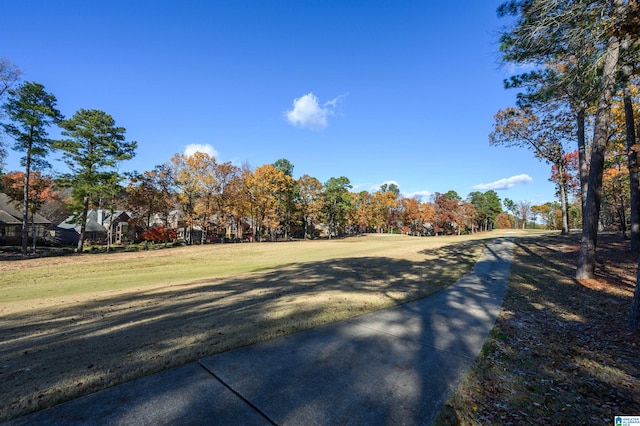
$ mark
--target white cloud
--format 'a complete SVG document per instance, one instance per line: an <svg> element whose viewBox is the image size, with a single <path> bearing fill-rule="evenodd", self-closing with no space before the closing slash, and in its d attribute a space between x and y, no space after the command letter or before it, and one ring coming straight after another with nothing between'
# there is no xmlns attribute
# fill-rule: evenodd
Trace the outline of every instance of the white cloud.
<svg viewBox="0 0 640 426"><path fill-rule="evenodd" d="M285 115L290 124L298 127L316 130L325 129L328 125L328 117L335 115L338 104L346 95L341 95L321 105L318 98L311 92L293 100L293 109L285 112Z"/></svg>
<svg viewBox="0 0 640 426"><path fill-rule="evenodd" d="M504 178L487 184L479 184L472 187L472 189L477 190L506 190L520 184L524 184L534 181L529 175L525 174L522 174L514 176L508 178Z"/></svg>
<svg viewBox="0 0 640 426"><path fill-rule="evenodd" d="M433 194L429 191L425 190L420 190L422 191L416 191L411 193L405 194L403 195L407 198L416 198L421 199L430 197Z"/></svg>
<svg viewBox="0 0 640 426"><path fill-rule="evenodd" d="M191 156L197 152L199 152L207 154L211 157L218 158L218 153L212 145L208 144L190 144L185 147L184 154L186 156Z"/></svg>

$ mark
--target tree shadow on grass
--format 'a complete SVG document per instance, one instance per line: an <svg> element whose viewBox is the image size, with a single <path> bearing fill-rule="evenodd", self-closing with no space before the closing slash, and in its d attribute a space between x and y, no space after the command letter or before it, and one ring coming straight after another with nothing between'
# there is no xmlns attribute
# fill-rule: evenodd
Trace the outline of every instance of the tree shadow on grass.
<svg viewBox="0 0 640 426"><path fill-rule="evenodd" d="M91 301L1 316L0 342L0 408L0 420L42 408L138 377L234 348L365 313L377 309L421 298L445 288L471 267L477 258L468 242L423 253L421 258L412 261L377 257L348 258L303 264L266 272L249 274L237 278L211 279L110 296L99 296Z"/></svg>

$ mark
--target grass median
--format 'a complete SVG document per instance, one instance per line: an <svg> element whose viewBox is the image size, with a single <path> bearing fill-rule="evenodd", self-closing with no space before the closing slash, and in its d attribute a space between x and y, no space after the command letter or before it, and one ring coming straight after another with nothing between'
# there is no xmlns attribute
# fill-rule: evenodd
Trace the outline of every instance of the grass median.
<svg viewBox="0 0 640 426"><path fill-rule="evenodd" d="M0 421L43 408L138 377L237 347L329 323L427 296L446 287L470 270L485 247L485 239L502 235L498 231L473 236L422 238L401 236L373 235L330 241L307 241L263 244L253 243L199 246L131 253L93 254L0 262Z"/></svg>

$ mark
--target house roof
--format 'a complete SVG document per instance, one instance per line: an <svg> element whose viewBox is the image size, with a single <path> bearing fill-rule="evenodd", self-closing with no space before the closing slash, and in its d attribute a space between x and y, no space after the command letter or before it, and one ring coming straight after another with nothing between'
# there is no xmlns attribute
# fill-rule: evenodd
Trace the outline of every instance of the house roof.
<svg viewBox="0 0 640 426"><path fill-rule="evenodd" d="M85 229L85 232L105 232L107 231L105 227L97 222L97 215L92 215L91 212L93 211L89 211L87 217L87 221ZM70 216L57 226L59 229L74 230L79 233L81 229L81 225L74 221L74 216Z"/></svg>
<svg viewBox="0 0 640 426"><path fill-rule="evenodd" d="M0 210L0 223L2 224L6 224L17 225L22 223L22 221L16 218L4 210Z"/></svg>
<svg viewBox="0 0 640 426"><path fill-rule="evenodd" d="M0 224L9 225L15 225L22 224L23 213L16 207L16 203L10 199L8 195L4 193L0 193ZM31 219L30 215L30 222L32 221L37 224L42 224L49 225L51 222L36 212Z"/></svg>
<svg viewBox="0 0 640 426"><path fill-rule="evenodd" d="M116 222L127 222L130 218L130 214L123 210L117 210L112 213L110 210L98 210L92 209L87 212L87 218L85 232L107 232L107 227ZM58 229L73 230L80 234L81 226L74 220L74 216L70 216L57 226Z"/></svg>
<svg viewBox="0 0 640 426"><path fill-rule="evenodd" d="M128 211L121 210L117 210L113 211L113 213L109 210L102 210L102 224L107 226L113 222L127 222L131 217ZM94 209L88 212L93 214L93 218L99 222L98 217L98 213Z"/></svg>

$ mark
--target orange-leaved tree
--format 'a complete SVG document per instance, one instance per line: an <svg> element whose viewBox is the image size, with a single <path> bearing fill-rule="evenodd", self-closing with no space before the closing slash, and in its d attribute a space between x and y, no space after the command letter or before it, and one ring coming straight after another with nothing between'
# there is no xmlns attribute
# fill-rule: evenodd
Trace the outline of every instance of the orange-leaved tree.
<svg viewBox="0 0 640 426"><path fill-rule="evenodd" d="M148 171L132 176L126 189L128 196L128 207L132 212L133 224L140 226L144 231L148 230L157 225L157 221L162 222L162 228L165 232L164 237L164 243L167 244L169 239L173 239L169 233L171 212L175 209L175 196L173 176L173 170L170 164L157 165L153 170Z"/></svg>
<svg viewBox="0 0 640 426"><path fill-rule="evenodd" d="M54 183L50 176L43 175L39 172L31 172L29 176L28 197L30 201L29 208L29 212L31 215L31 227L32 249L33 253L36 253L36 243L38 238L35 220L35 215L45 203L55 198ZM0 186L10 199L17 203L23 203L25 191L24 185L25 181L25 172L13 171L2 176L1 182Z"/></svg>
<svg viewBox="0 0 640 426"><path fill-rule="evenodd" d="M257 168L252 172L248 170L244 172L244 191L248 198L250 205L250 209L252 220L252 225L256 239L260 241L267 234L272 240L276 238L276 232L280 225L280 218L278 214L278 210L279 200L278 195L286 190L288 180L287 175L270 164L266 164Z"/></svg>
<svg viewBox="0 0 640 426"><path fill-rule="evenodd" d="M296 209L299 213L303 226L305 239L314 237L314 228L321 214L322 204L322 183L317 179L306 174L297 179L298 191L296 195Z"/></svg>

